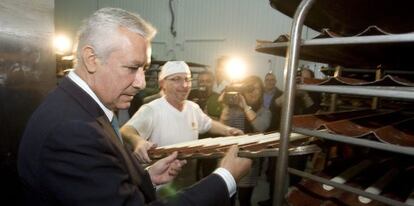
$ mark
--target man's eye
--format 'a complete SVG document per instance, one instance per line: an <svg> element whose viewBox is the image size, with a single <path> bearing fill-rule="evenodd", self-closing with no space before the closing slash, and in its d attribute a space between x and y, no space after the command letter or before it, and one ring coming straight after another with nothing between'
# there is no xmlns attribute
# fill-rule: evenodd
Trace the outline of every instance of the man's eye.
<svg viewBox="0 0 414 206"><path fill-rule="evenodd" d="M126 68L132 70L137 70L142 67L140 66L123 66Z"/></svg>
<svg viewBox="0 0 414 206"><path fill-rule="evenodd" d="M138 68L134 66L122 66L125 68L132 70L136 70Z"/></svg>

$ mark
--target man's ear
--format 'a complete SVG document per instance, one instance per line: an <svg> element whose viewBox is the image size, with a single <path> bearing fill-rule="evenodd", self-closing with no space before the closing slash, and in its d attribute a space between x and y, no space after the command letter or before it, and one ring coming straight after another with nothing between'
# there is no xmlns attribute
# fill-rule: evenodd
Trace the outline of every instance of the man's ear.
<svg viewBox="0 0 414 206"><path fill-rule="evenodd" d="M164 80L159 80L158 82L160 90L163 90L164 84Z"/></svg>
<svg viewBox="0 0 414 206"><path fill-rule="evenodd" d="M92 47L88 45L82 48L82 58L85 65L86 69L89 73L93 73L96 72L98 64L99 64L99 60L96 55L93 47Z"/></svg>

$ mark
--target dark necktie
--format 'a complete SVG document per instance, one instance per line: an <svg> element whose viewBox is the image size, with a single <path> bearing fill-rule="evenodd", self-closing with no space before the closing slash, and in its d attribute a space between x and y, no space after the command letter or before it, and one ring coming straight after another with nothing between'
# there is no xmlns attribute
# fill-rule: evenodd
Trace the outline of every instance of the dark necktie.
<svg viewBox="0 0 414 206"><path fill-rule="evenodd" d="M112 120L111 123L112 126L119 139L121 142L122 144L123 142L119 129L119 123L117 118L116 115L114 115Z"/></svg>

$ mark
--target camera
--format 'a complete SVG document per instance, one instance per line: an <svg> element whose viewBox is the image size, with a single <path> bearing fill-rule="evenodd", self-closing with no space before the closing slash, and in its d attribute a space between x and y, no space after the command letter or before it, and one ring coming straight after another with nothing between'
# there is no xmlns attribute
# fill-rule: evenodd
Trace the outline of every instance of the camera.
<svg viewBox="0 0 414 206"><path fill-rule="evenodd" d="M224 97L224 103L228 105L233 107L238 105L239 101L239 92L233 91L227 91L229 92L225 92Z"/></svg>
<svg viewBox="0 0 414 206"><path fill-rule="evenodd" d="M224 101L224 103L230 106L238 106L240 100L240 96L242 93L249 92L253 91L255 89L253 85L246 85L242 83L233 83L225 88Z"/></svg>

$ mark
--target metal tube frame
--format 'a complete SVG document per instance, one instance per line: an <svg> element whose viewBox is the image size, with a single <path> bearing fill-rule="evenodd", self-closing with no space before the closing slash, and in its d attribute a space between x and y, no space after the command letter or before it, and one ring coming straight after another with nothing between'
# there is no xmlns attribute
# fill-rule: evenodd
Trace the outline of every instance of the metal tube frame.
<svg viewBox="0 0 414 206"><path fill-rule="evenodd" d="M362 95L363 96L373 96L391 98L397 98L401 99L414 100L414 87L392 86L347 86L338 85L340 86L332 85L306 85L302 84L297 87L299 90L310 91L324 92L340 94Z"/></svg>
<svg viewBox="0 0 414 206"><path fill-rule="evenodd" d="M336 188L356 194L384 203L388 205L399 206L410 206L408 205L403 203L383 196L373 194L347 185L334 182L327 179L304 172L292 168L288 168L288 171L293 174L299 176L319 182L325 184L330 185Z"/></svg>
<svg viewBox="0 0 414 206"><path fill-rule="evenodd" d="M293 131L298 133L321 138L338 142L360 146L372 148L387 151L401 154L405 154L414 156L414 148L412 147L389 144L378 142L371 140L362 139L358 138L354 138L346 136L341 135L333 134L326 132L301 128L293 128Z"/></svg>
<svg viewBox="0 0 414 206"><path fill-rule="evenodd" d="M291 123L294 106L296 69L297 68L300 48L300 42L304 20L314 1L315 0L303 0L296 10L291 29L291 40L287 51L285 67L285 74L286 76L284 97L285 99L282 109L280 131L281 136L280 139L280 146L279 155L277 159L277 166L275 176L275 190L273 196L273 205L278 206L282 206L284 203L284 197L287 191L286 184L286 180L289 151L288 153L289 138L291 130Z"/></svg>

